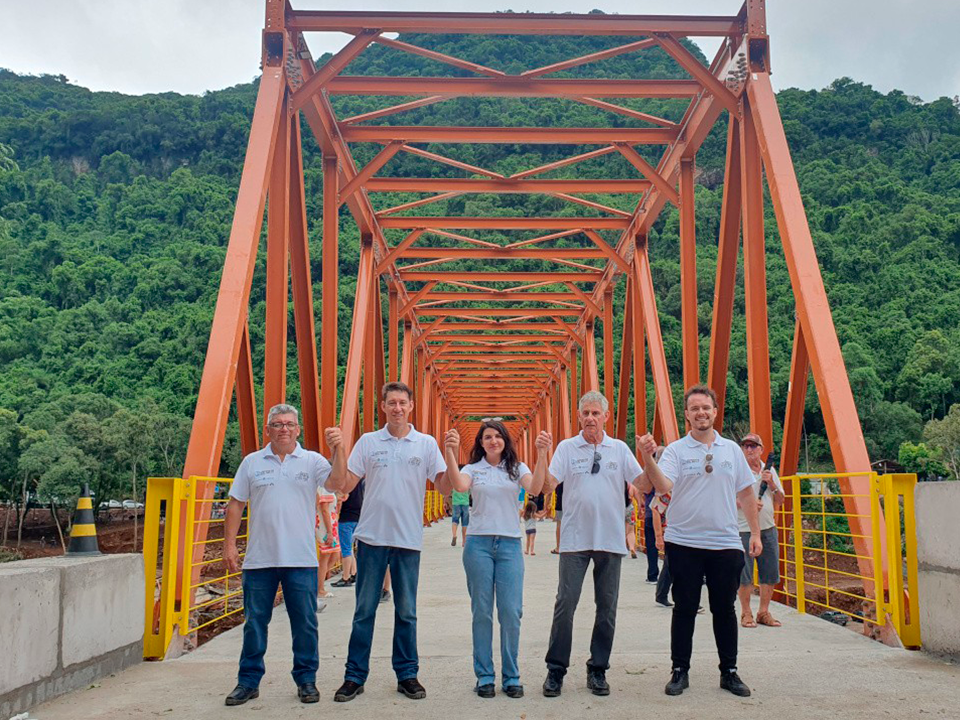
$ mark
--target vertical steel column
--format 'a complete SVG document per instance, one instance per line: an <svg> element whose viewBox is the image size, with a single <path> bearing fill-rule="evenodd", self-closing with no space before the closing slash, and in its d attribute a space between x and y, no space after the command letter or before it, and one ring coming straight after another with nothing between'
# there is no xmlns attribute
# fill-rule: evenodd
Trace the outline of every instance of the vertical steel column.
<svg viewBox="0 0 960 720"><path fill-rule="evenodd" d="M371 300L374 270L374 256L371 236L363 235L361 239L360 255L352 327L341 408L340 423L343 439L344 451L348 453L354 443L359 419L359 401L364 343L367 335L368 307Z"/></svg>
<svg viewBox="0 0 960 720"><path fill-rule="evenodd" d="M613 290L611 286L605 294L603 311L604 375L603 392L612 410L614 404L614 386L613 315ZM614 413L610 412L606 423L605 430L607 434L613 434L615 425Z"/></svg>
<svg viewBox="0 0 960 720"><path fill-rule="evenodd" d="M267 417L270 408L286 401L288 301L289 294L288 279L288 262L290 234L290 125L286 99L282 105L269 184L267 221L266 302L264 366L263 424L265 437Z"/></svg>
<svg viewBox="0 0 960 720"><path fill-rule="evenodd" d="M321 424L324 428L336 425L337 411L338 369L338 322L339 304L338 287L339 265L338 250L339 212L338 185L338 161L336 155L324 155L322 162L323 176L322 300L321 311ZM353 431L351 426L342 428L348 434ZM354 325L358 321L354 315ZM351 352L353 342L351 337Z"/></svg>
<svg viewBox="0 0 960 720"><path fill-rule="evenodd" d="M379 278L374 277L370 289L370 297L367 312L366 332L363 355L363 408L362 427L364 433L373 431L375 427L375 417L377 413L376 368L376 334L379 330L376 326L376 304Z"/></svg>
<svg viewBox="0 0 960 720"><path fill-rule="evenodd" d="M389 288L388 298L389 318L389 325L388 329L389 339L388 343L389 355L388 381L392 382L398 380L398 364L399 359L398 355L399 345L399 326L400 320L398 316L398 290L392 282Z"/></svg>
<svg viewBox="0 0 960 720"><path fill-rule="evenodd" d="M742 202L743 206L743 242L746 330L750 425L752 431L760 435L766 448L772 448L772 404L771 400L765 259L762 170L759 148L748 101L743 99L743 119L740 126Z"/></svg>
<svg viewBox="0 0 960 720"><path fill-rule="evenodd" d="M594 324L592 321L587 323L585 333L585 340L584 355L581 374L581 389L583 393L590 391L598 391L600 387L599 383L597 362L596 345L594 334Z"/></svg>
<svg viewBox="0 0 960 720"><path fill-rule="evenodd" d="M631 307L633 356L634 402L635 432L640 435L646 434L648 428L647 417L646 382L645 345L642 307L635 277L631 275L628 283L627 294Z"/></svg>
<svg viewBox="0 0 960 720"><path fill-rule="evenodd" d="M320 402L315 324L304 187L299 113L292 118L290 143L289 184L290 209L289 213L291 282L301 396L301 411L303 431L303 445L306 449L317 452L321 451Z"/></svg>
<svg viewBox="0 0 960 720"><path fill-rule="evenodd" d="M409 321L405 321L402 349L402 355L400 367L400 381L412 389L414 385L414 357L412 325Z"/></svg>
<svg viewBox="0 0 960 720"><path fill-rule="evenodd" d="M718 407L715 428L722 432L723 424L736 275L737 257L739 242L741 210L740 138L739 120L731 116L728 129L726 162L717 261L708 373L708 384L717 393Z"/></svg>
<svg viewBox="0 0 960 720"><path fill-rule="evenodd" d="M578 386L578 379L579 375L578 368L578 349L575 343L571 348L570 355L571 359L570 370L570 419L572 432L576 432L578 427L577 407L578 405L580 394Z"/></svg>
<svg viewBox="0 0 960 720"><path fill-rule="evenodd" d="M572 436L575 425L571 424L575 421L575 413L571 402L570 389L573 382L568 383L566 376L563 374L560 379L559 386L559 409L558 413L560 421L560 431L555 440L558 441ZM574 373L571 369L571 380L574 380Z"/></svg>
<svg viewBox="0 0 960 720"><path fill-rule="evenodd" d="M621 340L621 353L619 375L615 432L616 437L624 439L626 435L630 396L630 379L633 350L631 287L632 281L628 275L625 295L624 316Z"/></svg>
<svg viewBox="0 0 960 720"><path fill-rule="evenodd" d="M248 325L244 323L237 370L236 385L235 391L240 432L241 452L245 456L260 449L258 431L257 410Z"/></svg>
<svg viewBox="0 0 960 720"><path fill-rule="evenodd" d="M373 300L374 304L375 350L374 355L375 361L375 372L374 395L375 415L377 419L376 427L383 427L386 423L386 416L381 407L380 396L382 388L387 381L385 377L386 367L386 362L384 354L383 329L382 300L379 278L374 278L374 293Z"/></svg>
<svg viewBox="0 0 960 720"><path fill-rule="evenodd" d="M697 275L696 266L696 236L694 180L694 161L685 159L680 162L680 254L681 280L681 303L683 380L685 389L700 382Z"/></svg>
<svg viewBox="0 0 960 720"><path fill-rule="evenodd" d="M655 391L656 421L659 417L665 440L671 442L679 438L679 432L664 350L646 244L646 242L635 251L633 264L634 282L640 296Z"/></svg>

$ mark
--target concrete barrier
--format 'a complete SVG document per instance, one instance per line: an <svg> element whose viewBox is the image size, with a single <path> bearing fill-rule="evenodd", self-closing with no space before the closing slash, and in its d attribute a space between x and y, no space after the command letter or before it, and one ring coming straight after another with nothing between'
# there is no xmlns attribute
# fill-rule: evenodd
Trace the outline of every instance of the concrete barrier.
<svg viewBox="0 0 960 720"><path fill-rule="evenodd" d="M144 573L142 555L104 555L92 557L56 557L8 563L0 565L0 700L0 718L6 718L66 692L87 686L105 675L119 671L142 660Z"/></svg>
<svg viewBox="0 0 960 720"><path fill-rule="evenodd" d="M916 512L919 576L919 605L923 648L931 652L960 658L960 482L918 482L916 493Z"/></svg>

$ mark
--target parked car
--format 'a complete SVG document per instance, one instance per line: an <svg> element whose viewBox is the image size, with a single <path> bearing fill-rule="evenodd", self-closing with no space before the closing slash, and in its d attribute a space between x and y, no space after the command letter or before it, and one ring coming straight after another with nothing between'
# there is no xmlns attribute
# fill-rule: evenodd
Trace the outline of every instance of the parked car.
<svg viewBox="0 0 960 720"><path fill-rule="evenodd" d="M143 509L145 505L141 502L135 502L132 500L123 500L122 503L122 508L127 510L138 509Z"/></svg>
<svg viewBox="0 0 960 720"><path fill-rule="evenodd" d="M123 504L118 500L111 500L102 502L98 506L100 510L111 509L119 509L123 507Z"/></svg>

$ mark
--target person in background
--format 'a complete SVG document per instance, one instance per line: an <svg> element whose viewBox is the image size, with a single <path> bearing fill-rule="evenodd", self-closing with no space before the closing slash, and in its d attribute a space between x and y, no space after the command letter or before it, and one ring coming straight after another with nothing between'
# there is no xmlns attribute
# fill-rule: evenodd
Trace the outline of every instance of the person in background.
<svg viewBox="0 0 960 720"><path fill-rule="evenodd" d="M462 543L465 543L470 519L470 492L458 492L454 489L451 494L451 507L452 533L451 546L456 547L458 526L462 529Z"/></svg>
<svg viewBox="0 0 960 720"><path fill-rule="evenodd" d="M343 569L340 580L330 583L332 587L338 588L354 586L356 580L356 559L353 550L353 538L363 501L364 484L362 480L341 504L338 521L341 556Z"/></svg>
<svg viewBox="0 0 960 720"><path fill-rule="evenodd" d="M626 545L632 559L637 559L636 546L636 513L633 501L638 490L632 485L626 487L625 496L625 523Z"/></svg>
<svg viewBox="0 0 960 720"><path fill-rule="evenodd" d="M645 546L644 551L647 559L646 582L649 584L657 584L659 573L659 554L656 544L656 536L654 531L651 507L651 503L655 495L655 491L651 490L650 492L643 494L644 522L644 540Z"/></svg>
<svg viewBox="0 0 960 720"><path fill-rule="evenodd" d="M554 491L555 496L554 515L556 526L556 543L555 548L551 550L551 554L559 554L561 529L561 525L563 514L562 504L563 492L563 484L559 484Z"/></svg>
<svg viewBox="0 0 960 720"><path fill-rule="evenodd" d="M741 627L754 629L758 624L772 627L780 627L782 623L773 617L769 609L775 587L779 580L779 551L775 515L775 511L783 502L785 497L778 475L773 468L765 469L762 458L763 442L759 434L750 432L742 438L740 446L756 479L753 489L757 502L763 552L754 559L748 555L750 529L744 511L738 504L738 523L746 561L741 576L738 594L741 607ZM759 584L759 606L755 620L751 610L751 597L753 593L753 575L756 562Z"/></svg>
<svg viewBox="0 0 960 720"><path fill-rule="evenodd" d="M526 545L524 554L531 555L535 555L535 541L537 530L537 506L532 500L527 502L522 511L522 516L526 537Z"/></svg>
<svg viewBox="0 0 960 720"><path fill-rule="evenodd" d="M322 455L303 449L297 440L300 432L297 408L279 403L268 412L266 431L269 444L244 458L231 485L224 526L224 560L229 573L239 572L241 568L237 537L244 509L249 501L246 554L243 560L242 581L245 617L237 686L224 700L227 706L241 705L259 696L259 685L265 671L264 657L267 647L267 632L279 586L283 589L284 605L290 621L294 658L292 674L301 703L315 703L320 699L315 683L319 664L317 611L318 559L315 535L317 494L330 474L331 466Z"/></svg>
<svg viewBox="0 0 960 720"><path fill-rule="evenodd" d="M331 568L335 565L340 546L337 523L337 495L319 489L317 495L316 539L318 546L318 613L326 609L325 600L331 596L330 592L326 590L325 582Z"/></svg>
<svg viewBox="0 0 960 720"><path fill-rule="evenodd" d="M670 493L655 495L649 506L651 511L653 531L655 539L654 546L658 552L664 551L664 530L666 523L666 511L670 501ZM664 561L660 569L656 587L655 601L663 607L673 607L668 597L672 583L668 562L665 556Z"/></svg>

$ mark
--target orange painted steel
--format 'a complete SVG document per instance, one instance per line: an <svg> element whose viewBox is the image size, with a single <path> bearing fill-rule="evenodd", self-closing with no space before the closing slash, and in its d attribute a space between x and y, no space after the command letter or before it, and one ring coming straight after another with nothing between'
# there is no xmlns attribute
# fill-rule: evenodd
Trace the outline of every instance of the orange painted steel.
<svg viewBox="0 0 960 720"><path fill-rule="evenodd" d="M294 9L287 0L265 0L262 74L188 450L184 476L216 476L234 391L244 453L259 446L261 421L270 405L286 400L287 298L292 292L305 446L321 450L322 429L340 421L347 451L360 431L382 426L378 388L397 377L414 388L418 429L438 435L451 426L472 437L482 417L501 415L530 463L540 428L562 437L577 431L577 395L599 387L595 323L602 325L604 391L615 410L607 430L622 436L628 429L631 395L635 428L669 442L680 435L671 370L682 372L684 387L700 379L694 199L696 154L720 116L730 115L707 379L719 394L718 428L722 428L740 231L743 224L750 418L770 446L772 429L763 214L763 178L765 173L796 301L797 319L783 439L783 473L795 471L809 373L814 377L838 472L867 473L869 462L769 76L769 40L762 1L748 0L736 15L687 17L590 14L345 12ZM467 127L367 124L417 108L425 114L448 98L504 97L565 98L619 115L616 127ZM387 33L617 36L621 44L512 74L386 35ZM683 368L668 368L647 236L670 204L679 209ZM571 155L504 174L415 146L419 143L571 144ZM550 194L560 212L547 217L405 213L465 194ZM408 53L458 68L465 77L343 76L344 69L373 43L385 53ZM348 358L342 379L337 360L341 244L355 233L340 233L340 205L348 209L361 238L355 291ZM589 66L608 57L659 48L687 74L687 80L590 78ZM263 347L250 347L247 318L259 241L267 199L266 330ZM323 184L322 218L307 217L301 149L301 117L320 149ZM316 339L308 228L322 223L321 336ZM400 104L340 119L331 101L331 95L404 97ZM663 118L607 101L612 98L677 98L689 103L682 117ZM347 32L352 37L318 69L302 34L309 31ZM442 167L444 177L390 176L400 152ZM720 38L717 54L705 67L679 41L688 35ZM850 517L867 516L855 498L869 495L850 478ZM439 496L432 489L423 506L427 523L440 518ZM360 168L352 152L356 143L374 144L373 158ZM257 409L253 367L264 367L264 407ZM383 193L430 194L386 208ZM615 318L612 299L625 278L624 316ZM501 262L534 260L537 271L505 270ZM636 150L641 145L665 146L657 162ZM647 360L653 388L653 418L647 417ZM622 338L618 376L612 348L615 331ZM636 195L629 212L613 196ZM549 77L576 66L578 78ZM563 168L563 179L538 177Z"/></svg>

